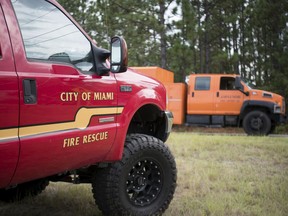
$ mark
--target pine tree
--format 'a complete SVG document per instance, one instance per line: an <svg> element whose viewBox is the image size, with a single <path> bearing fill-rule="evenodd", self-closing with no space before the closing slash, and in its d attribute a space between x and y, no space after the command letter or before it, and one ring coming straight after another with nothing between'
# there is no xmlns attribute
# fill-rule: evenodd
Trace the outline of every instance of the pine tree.
<svg viewBox="0 0 288 216"><path fill-rule="evenodd" d="M175 81L184 81L186 75L192 72L197 73L238 73L245 78L254 82L257 86L272 90L288 97L288 20L288 0L221 0L159 0L155 1L143 0L136 1L132 0L77 0L73 1L58 0L97 42L99 46L108 49L110 38L115 35L123 36L127 42L129 50L129 65L134 66L160 66L175 72Z"/></svg>

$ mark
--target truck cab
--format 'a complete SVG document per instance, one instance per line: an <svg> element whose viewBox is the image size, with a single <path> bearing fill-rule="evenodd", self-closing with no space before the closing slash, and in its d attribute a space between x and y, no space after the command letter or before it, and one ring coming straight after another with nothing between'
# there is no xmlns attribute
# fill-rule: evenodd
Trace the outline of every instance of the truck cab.
<svg viewBox="0 0 288 216"><path fill-rule="evenodd" d="M223 74L193 74L189 76L188 82L186 123L190 124L205 125L238 126L242 126L247 134L253 135L256 134L266 135L272 132L277 124L285 122L286 116L285 99L281 96L277 94L261 90L256 90L251 88L241 79L239 75Z"/></svg>
<svg viewBox="0 0 288 216"><path fill-rule="evenodd" d="M164 86L158 82L149 78L132 72L128 67L128 54L126 42L122 37L111 37L110 50L99 48L89 36L55 0L0 0L0 148L0 200L13 201L21 199L28 195L37 195L47 186L49 181L62 181L74 183L92 183L95 201L104 214L127 215L160 214L168 208L176 186L176 166L174 157L165 143L172 128L173 116L166 108L166 92ZM117 202L119 206L109 205Z"/></svg>

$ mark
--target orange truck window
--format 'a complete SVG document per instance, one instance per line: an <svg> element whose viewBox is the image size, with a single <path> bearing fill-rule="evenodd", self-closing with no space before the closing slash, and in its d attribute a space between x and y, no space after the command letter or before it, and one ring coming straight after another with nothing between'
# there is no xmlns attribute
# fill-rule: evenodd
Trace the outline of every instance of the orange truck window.
<svg viewBox="0 0 288 216"><path fill-rule="evenodd" d="M196 79L195 86L195 90L210 90L210 77L197 77Z"/></svg>

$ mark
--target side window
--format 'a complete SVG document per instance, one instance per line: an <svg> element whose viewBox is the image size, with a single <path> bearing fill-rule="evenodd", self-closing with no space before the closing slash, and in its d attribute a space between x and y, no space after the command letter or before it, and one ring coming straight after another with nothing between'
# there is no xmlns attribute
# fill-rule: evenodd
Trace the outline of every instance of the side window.
<svg viewBox="0 0 288 216"><path fill-rule="evenodd" d="M75 25L56 7L52 4L43 0L11 0L16 14L21 31L24 43L27 60L38 60L45 61L62 62L72 64L82 71L90 71L93 67L91 45L89 41Z"/></svg>
<svg viewBox="0 0 288 216"><path fill-rule="evenodd" d="M221 77L220 82L220 90L235 90L235 78L231 77Z"/></svg>
<svg viewBox="0 0 288 216"><path fill-rule="evenodd" d="M195 90L210 90L210 77L197 77L196 80L195 86Z"/></svg>

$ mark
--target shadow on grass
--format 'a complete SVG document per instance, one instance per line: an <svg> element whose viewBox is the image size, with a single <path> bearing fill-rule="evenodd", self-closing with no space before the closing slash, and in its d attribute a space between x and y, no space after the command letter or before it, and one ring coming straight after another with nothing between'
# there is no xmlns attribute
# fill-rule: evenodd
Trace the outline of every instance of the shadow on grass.
<svg viewBox="0 0 288 216"><path fill-rule="evenodd" d="M99 216L103 214L100 211L94 201L92 193L87 185L74 185L62 183L51 183L42 194L35 197L28 197L22 201L11 203L0 202L0 215L3 216L41 216L75 216L79 215L84 216Z"/></svg>

